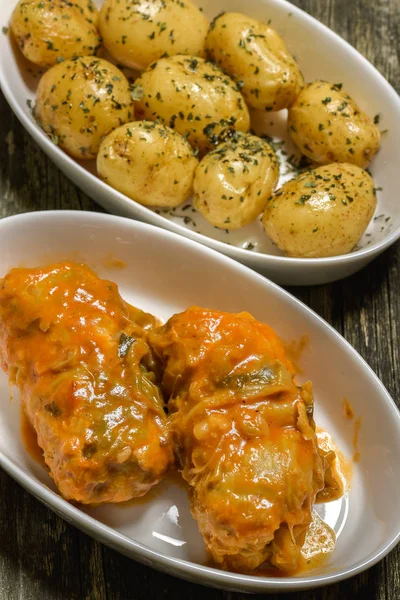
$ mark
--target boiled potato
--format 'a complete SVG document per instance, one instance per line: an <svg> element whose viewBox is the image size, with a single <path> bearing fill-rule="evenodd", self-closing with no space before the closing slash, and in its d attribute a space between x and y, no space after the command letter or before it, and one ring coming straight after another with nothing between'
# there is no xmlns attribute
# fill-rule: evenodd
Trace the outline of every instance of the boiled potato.
<svg viewBox="0 0 400 600"><path fill-rule="evenodd" d="M279 177L279 166L274 152L267 142L253 135L236 132L230 140L222 144L203 158L197 168L193 185L194 192L193 205L214 226L225 229L236 229L244 226L254 221L263 210L267 200L271 195L277 185Z"/></svg>
<svg viewBox="0 0 400 600"><path fill-rule="evenodd" d="M96 54L101 44L101 39L96 28L98 12L95 6L91 0L76 0L72 2L65 0L20 0L13 12L10 24L11 30L21 50L27 59L36 64L43 67L50 67L61 61L77 56Z"/></svg>
<svg viewBox="0 0 400 600"><path fill-rule="evenodd" d="M244 132L248 131L250 124L249 113L243 98L235 83L215 65L200 58L179 55L161 59L150 66L136 82L134 93L139 100L135 105L138 118L149 120L158 120L186 136L193 147L198 148L201 154L213 148L218 141L220 133L230 127Z"/></svg>
<svg viewBox="0 0 400 600"><path fill-rule="evenodd" d="M254 108L272 111L278 111L291 105L299 93L303 85L303 77L296 62L287 49L282 39L273 29L261 22L239 13L223 13L213 21L206 39L206 50L209 58L214 61L228 74L242 85L242 92L248 105Z"/></svg>
<svg viewBox="0 0 400 600"><path fill-rule="evenodd" d="M348 162L366 168L380 147L380 133L373 121L366 114L362 112L354 101L342 88L342 84L333 84L322 81L316 81L306 86L290 109L289 113L288 128L294 144L299 148L301 152L317 164L327 164L333 162Z"/></svg>
<svg viewBox="0 0 400 600"><path fill-rule="evenodd" d="M93 21L97 28L99 21L99 12L94 1L92 0L74 0L75 6L79 7L79 10L85 14L88 19ZM61 0L65 3L71 4L71 0Z"/></svg>
<svg viewBox="0 0 400 600"><path fill-rule="evenodd" d="M129 83L121 71L108 61L88 56L66 61L54 66L43 75L38 85L34 115L38 122L57 144L74 158L87 159L96 157L102 138L112 130L134 118L134 110Z"/></svg>
<svg viewBox="0 0 400 600"><path fill-rule="evenodd" d="M189 0L129 0L105 0L100 13L99 27L105 46L110 53L121 64L134 69L141 70L146 69L148 65L162 56L170 56L178 54L184 54L200 56L204 54L204 44L208 26L208 21L201 11Z"/></svg>
<svg viewBox="0 0 400 600"><path fill-rule="evenodd" d="M355 165L336 163L309 171L288 182L268 200L263 219L265 231L275 244L289 256L310 258L334 256L349 253L359 241L372 218L376 205L376 200L373 181L368 173Z"/></svg>
<svg viewBox="0 0 400 600"><path fill-rule="evenodd" d="M167 126L148 121L141 121L127 124L113 131L102 142L97 159L97 168L99 176L106 182L114 188L143 205L169 208L177 206L185 201L191 193L194 174L198 162L189 143L180 135Z"/></svg>

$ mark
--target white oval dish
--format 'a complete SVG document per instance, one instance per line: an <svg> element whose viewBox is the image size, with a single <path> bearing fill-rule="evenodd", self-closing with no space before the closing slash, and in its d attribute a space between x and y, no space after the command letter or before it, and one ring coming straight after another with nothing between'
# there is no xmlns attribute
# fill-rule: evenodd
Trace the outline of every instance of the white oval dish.
<svg viewBox="0 0 400 600"><path fill-rule="evenodd" d="M301 590L336 582L358 573L380 560L394 547L400 536L400 516L397 503L400 493L398 466L400 459L400 415L384 387L365 362L343 338L313 312L286 292L256 273L223 255L170 232L128 219L88 212L52 211L10 217L0 221L0 277L14 266L31 266L68 258L87 262L102 276L115 281L128 301L165 319L192 304L232 311L246 310L273 326L280 336L288 340L298 339L306 333L310 341L300 360L306 378L313 380L316 399L316 423L330 433L341 451L349 459L353 454L354 423L343 416L343 397L350 398L356 417L362 418L359 440L360 461L355 464L350 491L340 500L318 507L318 512L337 532L337 546L328 563L314 572L295 578L272 578L235 574L204 566L206 558L203 541L191 516L185 490L175 479L166 479L148 497L126 505L79 509L65 501L58 495L44 468L28 455L21 440L18 396L9 402L10 392L6 375L0 372L0 465L23 486L63 518L109 546L145 564L189 580L230 590L254 592ZM114 268L115 259L126 262L126 268Z"/></svg>
<svg viewBox="0 0 400 600"><path fill-rule="evenodd" d="M400 136L400 99L391 86L365 58L332 31L304 12L284 0L201 0L200 4L210 18L224 10L243 12L265 21L271 19L272 25L283 37L298 60L307 80L324 79L343 83L345 88L371 116L381 114L381 130L389 129L389 133L383 137L382 148L371 168L377 187L384 186L383 191L378 194L378 206L374 218L356 251L344 256L320 259L297 259L284 257L265 235L259 222L237 231L228 233L215 229L189 207L185 209L180 208L166 217L136 203L99 180L94 174L95 170L93 164L75 162L50 141L35 122L27 105L28 98L34 104L34 91L37 85L37 70L25 60L11 42L10 36L0 34L0 81L4 94L17 116L31 135L56 165L85 192L108 211L151 223L181 234L207 245L245 264L283 285L305 285L320 284L343 278L362 268L397 240L400 235L400 212L397 200L397 141ZM287 140L284 123L285 111L281 113L258 115L256 129L277 138ZM7 26L16 0L3 0L0 4L0 26ZM288 153L293 151L289 144L284 144Z"/></svg>

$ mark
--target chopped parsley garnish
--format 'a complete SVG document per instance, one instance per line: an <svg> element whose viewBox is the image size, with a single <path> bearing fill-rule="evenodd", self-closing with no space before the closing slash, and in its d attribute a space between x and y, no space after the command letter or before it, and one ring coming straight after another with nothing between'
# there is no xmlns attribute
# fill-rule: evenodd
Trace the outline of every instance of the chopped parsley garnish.
<svg viewBox="0 0 400 600"><path fill-rule="evenodd" d="M135 341L135 338L132 337L124 333L122 333L119 340L118 349L118 357L121 358L125 357L128 353L131 346Z"/></svg>

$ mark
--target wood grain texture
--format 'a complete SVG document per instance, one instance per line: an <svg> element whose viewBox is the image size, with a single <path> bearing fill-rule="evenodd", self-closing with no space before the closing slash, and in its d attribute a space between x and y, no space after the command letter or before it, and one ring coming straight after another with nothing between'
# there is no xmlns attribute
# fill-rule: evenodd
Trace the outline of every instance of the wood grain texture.
<svg viewBox="0 0 400 600"><path fill-rule="evenodd" d="M0 470L0 600L174 600L178 598L199 600L206 595L209 600L244 600L246 596L209 589L184 582L142 566L97 543L67 524L30 496ZM396 400L400 400L400 245L397 244L362 272L344 281L326 286L291 290L345 336L375 370ZM81 192L57 170L25 132L0 94L0 217L27 211L53 208L99 210L93 202ZM400 0L294 0L296 4L342 35L374 64L396 89L400 92ZM366 598L381 600L400 600L400 548L396 548L383 562L361 575L341 584L319 590L296 594L296 600L360 600ZM294 595L280 595L270 599L290 600Z"/></svg>

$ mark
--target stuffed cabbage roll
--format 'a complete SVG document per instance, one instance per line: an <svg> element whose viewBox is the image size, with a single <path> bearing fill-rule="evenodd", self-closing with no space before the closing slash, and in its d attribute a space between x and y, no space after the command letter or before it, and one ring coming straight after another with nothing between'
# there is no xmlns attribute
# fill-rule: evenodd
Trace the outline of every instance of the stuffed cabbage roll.
<svg viewBox="0 0 400 600"><path fill-rule="evenodd" d="M60 492L66 499L87 503L119 502L143 495L162 478L172 460L163 401L154 380L151 355L146 340L147 332L157 324L155 318L127 304L120 296L116 284L101 279L86 266L67 262L43 268L11 270L0 283L0 364L9 375L10 382L18 386L24 411L37 434L39 446L43 449L45 461Z"/></svg>
<svg viewBox="0 0 400 600"><path fill-rule="evenodd" d="M163 327L150 333L149 342L164 367L162 385L167 396L173 445L183 477L190 485L191 509L214 561L225 569L250 572L264 563L280 571L293 572L300 566L302 546L311 521L311 510L318 493L324 489L326 472L333 480L332 460L336 457L319 451L313 417L313 396L310 382L298 388L293 379L294 371L277 336L271 328L257 321L248 313L232 314L192 307L183 313L173 316Z"/></svg>

